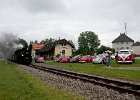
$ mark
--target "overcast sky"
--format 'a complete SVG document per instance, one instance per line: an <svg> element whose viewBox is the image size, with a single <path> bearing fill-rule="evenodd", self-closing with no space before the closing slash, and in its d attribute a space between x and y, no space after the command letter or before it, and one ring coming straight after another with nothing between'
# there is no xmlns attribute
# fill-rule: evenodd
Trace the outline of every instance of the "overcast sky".
<svg viewBox="0 0 140 100"><path fill-rule="evenodd" d="M61 39L64 38L68 40L71 40L77 45L78 38L81 32L88 31L92 31L96 33L101 41L102 46L103 45L110 46L111 48L111 43L115 38L119 36L120 32L125 32L125 28L124 23L127 23L127 29L129 38L130 37L135 41L140 41L140 0L0 0L0 35L4 34L3 33L3 32L7 33L13 33L24 39L29 42L31 40L38 40L39 42L44 39L49 38L59 39L59 36Z"/></svg>

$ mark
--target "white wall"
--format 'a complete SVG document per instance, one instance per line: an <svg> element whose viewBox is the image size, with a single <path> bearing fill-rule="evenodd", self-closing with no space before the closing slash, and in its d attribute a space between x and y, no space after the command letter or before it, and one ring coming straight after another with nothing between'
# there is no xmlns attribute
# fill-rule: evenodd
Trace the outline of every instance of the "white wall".
<svg viewBox="0 0 140 100"><path fill-rule="evenodd" d="M121 42L117 43L112 43L112 48L116 49L114 50L117 51L123 48L124 49L132 49L133 42L122 42L124 43Z"/></svg>
<svg viewBox="0 0 140 100"><path fill-rule="evenodd" d="M62 50L65 50L65 56L71 56L72 54L72 50L73 48L68 44L62 46L62 44L59 44L55 46L55 55L59 54L62 55Z"/></svg>
<svg viewBox="0 0 140 100"><path fill-rule="evenodd" d="M140 55L140 46L132 46L133 51L134 49L134 54Z"/></svg>

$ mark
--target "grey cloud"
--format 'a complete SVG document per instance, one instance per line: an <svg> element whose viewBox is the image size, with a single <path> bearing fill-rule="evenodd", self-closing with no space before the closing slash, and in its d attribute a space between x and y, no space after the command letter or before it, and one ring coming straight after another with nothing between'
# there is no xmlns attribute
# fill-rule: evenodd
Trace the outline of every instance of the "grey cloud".
<svg viewBox="0 0 140 100"><path fill-rule="evenodd" d="M93 31L98 34L101 40L101 42L105 45L106 40L111 45L111 41L118 36L120 32L124 32L124 23L127 23L128 27L128 34L130 37L133 36L133 39L140 40L139 36L140 28L139 30L140 24L140 15L139 11L140 7L140 1L138 0L0 0L1 1L0 6L0 31L17 33L21 33L20 36L21 37L28 41L33 40L39 40L50 37L51 38L59 38L59 37L68 39L72 40L76 42L75 44L77 44L77 39L80 33L84 31L89 31L87 30Z"/></svg>
<svg viewBox="0 0 140 100"><path fill-rule="evenodd" d="M20 0L19 2L24 8L25 9L32 13L37 13L44 12L51 13L64 12L66 9L66 7L63 1L61 0Z"/></svg>

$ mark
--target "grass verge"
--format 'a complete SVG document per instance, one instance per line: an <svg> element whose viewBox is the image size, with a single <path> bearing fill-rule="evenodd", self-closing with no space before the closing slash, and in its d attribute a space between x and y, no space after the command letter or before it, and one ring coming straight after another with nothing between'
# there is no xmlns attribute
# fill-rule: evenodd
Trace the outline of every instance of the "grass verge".
<svg viewBox="0 0 140 100"><path fill-rule="evenodd" d="M115 63L113 60L112 65L114 67L110 68L105 68L104 65L100 64L84 63L67 63L51 62L47 62L47 64L56 66L61 67L63 67L65 69L74 71L79 72L90 74L96 75L99 76L114 78L126 80L140 82L140 70L131 70L121 69L117 69L117 67L133 67L131 66L137 67L139 66L140 68L140 60L135 60L137 61L133 64L121 64Z"/></svg>
<svg viewBox="0 0 140 100"><path fill-rule="evenodd" d="M84 98L80 96L69 93L62 90L57 89L54 87L48 85L44 82L31 75L24 72L16 69L16 65L15 64L11 64L7 63L4 61L0 61L0 100L84 100Z"/></svg>

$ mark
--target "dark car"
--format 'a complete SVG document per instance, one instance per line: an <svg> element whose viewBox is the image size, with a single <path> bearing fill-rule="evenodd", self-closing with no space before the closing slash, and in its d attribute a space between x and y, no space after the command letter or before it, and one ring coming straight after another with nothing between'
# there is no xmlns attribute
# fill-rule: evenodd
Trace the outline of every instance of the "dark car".
<svg viewBox="0 0 140 100"><path fill-rule="evenodd" d="M44 58L45 57L37 56L33 59L35 59L35 63L43 63L44 62Z"/></svg>

